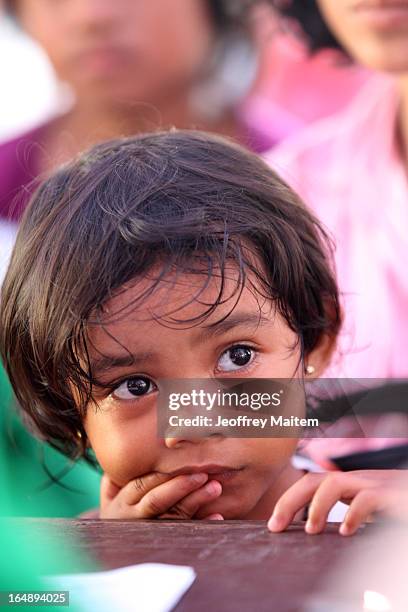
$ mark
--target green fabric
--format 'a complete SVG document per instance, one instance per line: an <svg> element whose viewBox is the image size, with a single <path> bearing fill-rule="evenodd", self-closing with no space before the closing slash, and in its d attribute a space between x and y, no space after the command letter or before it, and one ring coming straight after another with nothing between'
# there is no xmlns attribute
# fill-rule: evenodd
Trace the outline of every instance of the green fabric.
<svg viewBox="0 0 408 612"><path fill-rule="evenodd" d="M13 398L12 390L4 371L0 365L0 446L3 452L4 467L15 483L13 498L15 505L15 514L34 517L38 516L57 517L72 517L99 505L99 496L100 472L83 462L72 463L64 456L48 445L35 439L26 429L19 418ZM67 474L61 477L59 483L53 483L46 470L56 477L67 470Z"/></svg>
<svg viewBox="0 0 408 612"><path fill-rule="evenodd" d="M42 530L41 535L30 529L30 522L21 523L7 517L19 514L25 513L25 508L19 506L21 482L10 468L10 458L5 452L5 448L0 445L0 552L0 591L4 592L17 591L37 591L58 590L43 581L42 576L56 574L88 571L99 569L95 563L82 554L80 558L70 543L65 541L61 547L61 540L56 541L49 537ZM34 606L22 605L15 609L25 611L34 609L39 612L49 612L65 610L72 612L81 612L81 608L71 601L69 608L51 605L47 606ZM1 390L8 394L7 385L3 376ZM13 608L4 607L4 610Z"/></svg>

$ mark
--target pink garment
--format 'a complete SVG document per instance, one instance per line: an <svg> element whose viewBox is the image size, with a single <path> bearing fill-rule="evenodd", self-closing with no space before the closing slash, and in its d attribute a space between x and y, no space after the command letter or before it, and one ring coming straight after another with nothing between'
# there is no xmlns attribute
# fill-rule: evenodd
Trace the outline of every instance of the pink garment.
<svg viewBox="0 0 408 612"><path fill-rule="evenodd" d="M325 375L329 377L374 378L408 378L408 183L405 168L398 150L396 123L399 100L394 82L387 77L375 76L362 88L353 101L343 112L318 122L266 155L267 161L300 195L329 230L336 242L335 258L345 317L336 355Z"/></svg>
<svg viewBox="0 0 408 612"><path fill-rule="evenodd" d="M395 83L386 77L375 76L367 83L343 112L314 124L267 155L267 161L296 190L329 230L336 243L335 259L344 315L343 329L339 337L338 350L324 376L358 378L403 378L408 376L408 275L406 269L408 262L408 185L406 173L398 148L396 124L399 101ZM318 439L307 442L302 451L327 469L334 469L329 458L364 450L373 450L406 442L407 438L395 438L396 434L406 436L406 427L400 427L402 418L388 415L387 426L398 426L391 433L378 418L375 437L358 438L354 437ZM342 435L346 435L348 421L338 423Z"/></svg>
<svg viewBox="0 0 408 612"><path fill-rule="evenodd" d="M269 31L269 37L265 32L264 39L260 45L260 64L255 93L280 111L283 121L280 133L291 137L301 125L306 126L313 122L343 110L372 74L360 66L347 60L340 52L333 50L324 50L311 54L307 46L290 36L275 32L272 35Z"/></svg>

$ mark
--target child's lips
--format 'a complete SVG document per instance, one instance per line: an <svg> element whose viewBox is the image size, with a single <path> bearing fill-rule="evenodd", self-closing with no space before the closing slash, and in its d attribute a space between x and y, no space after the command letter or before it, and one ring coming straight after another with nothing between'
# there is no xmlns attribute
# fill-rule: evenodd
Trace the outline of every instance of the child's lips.
<svg viewBox="0 0 408 612"><path fill-rule="evenodd" d="M244 466L236 467L227 466L223 465L211 464L210 465L192 466L186 466L167 473L171 476L175 476L184 474L203 473L208 474L210 480L217 480L222 483L230 480L244 470Z"/></svg>
<svg viewBox="0 0 408 612"><path fill-rule="evenodd" d="M395 28L406 27L408 22L408 2L405 0L391 0L387 3L380 0L361 0L354 5L354 11L357 16L362 19L371 26L381 30L386 30Z"/></svg>

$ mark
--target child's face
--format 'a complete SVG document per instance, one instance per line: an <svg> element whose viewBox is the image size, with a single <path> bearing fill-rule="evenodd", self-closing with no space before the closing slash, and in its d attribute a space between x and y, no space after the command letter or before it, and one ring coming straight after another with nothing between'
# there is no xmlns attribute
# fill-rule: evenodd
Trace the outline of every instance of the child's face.
<svg viewBox="0 0 408 612"><path fill-rule="evenodd" d="M406 73L408 65L408 2L404 0L396 2L382 2L375 0L318 0L319 8L325 20L332 31L352 57L365 66L377 70L399 74Z"/></svg>
<svg viewBox="0 0 408 612"><path fill-rule="evenodd" d="M101 326L89 327L89 347L91 363L95 364L94 376L103 383L117 383L117 389L95 390L95 396L101 409L89 406L85 420L85 428L91 445L103 469L117 485L122 486L134 478L153 472L178 473L211 464L230 469L229 476L211 475L223 485L222 497L202 508L202 517L219 511L226 518L244 517L260 503L278 477L282 476L296 447L297 439L270 438L264 439L235 439L218 435L200 439L158 438L156 414L157 392L155 386L162 379L228 377L275 378L302 377L299 348L295 348L297 338L280 315L275 312L272 302L261 298L245 287L235 309L225 321L209 329L209 324L219 321L231 308L236 297L219 306L209 318L200 323L168 324L171 315L180 321L196 317L205 311L209 304L214 303L219 291L219 280L213 278L199 298L187 304L203 285L203 276L185 275L178 278L168 278L137 308L127 306L152 284L146 279L136 282L106 304ZM134 357L134 364L124 364L97 371L97 362L102 356L129 357L128 350ZM126 381L146 377L153 382L145 396L133 397ZM226 282L226 295L230 295L236 284L233 270ZM238 345L249 347L242 360L231 349ZM153 318L158 315L167 315L167 323ZM114 321L107 321L110 314Z"/></svg>
<svg viewBox="0 0 408 612"><path fill-rule="evenodd" d="M22 25L45 49L60 79L70 84L75 90L77 97L95 105L109 102L124 105L130 103L174 103L173 98L185 94L185 90L198 76L206 65L214 42L215 33L205 1L188 0L77 0L16 0L16 13Z"/></svg>

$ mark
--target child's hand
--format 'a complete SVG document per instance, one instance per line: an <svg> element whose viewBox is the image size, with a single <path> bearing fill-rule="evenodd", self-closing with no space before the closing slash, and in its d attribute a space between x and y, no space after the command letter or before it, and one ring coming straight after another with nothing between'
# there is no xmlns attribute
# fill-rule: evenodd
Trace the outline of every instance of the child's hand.
<svg viewBox="0 0 408 612"><path fill-rule="evenodd" d="M222 494L222 485L216 480L208 481L208 474L189 474L174 476L158 473L151 473L131 481L121 488L114 484L106 474L103 475L101 483L100 518L133 519L140 519L163 518L189 519L193 517L202 505L214 500ZM214 514L205 518L222 521L223 517L219 514Z"/></svg>
<svg viewBox="0 0 408 612"><path fill-rule="evenodd" d="M362 470L349 472L309 473L300 479L283 494L276 504L272 515L268 523L268 528L274 532L279 532L284 530L294 518L297 512L309 504L308 518L305 529L308 534L319 534L325 527L329 511L339 501L350 504L349 508L339 530L341 535L352 535L362 523L368 521L372 513L379 512L384 512L389 515L397 516L402 507L408 508L408 488L406 478L404 482L398 480L405 470Z"/></svg>

